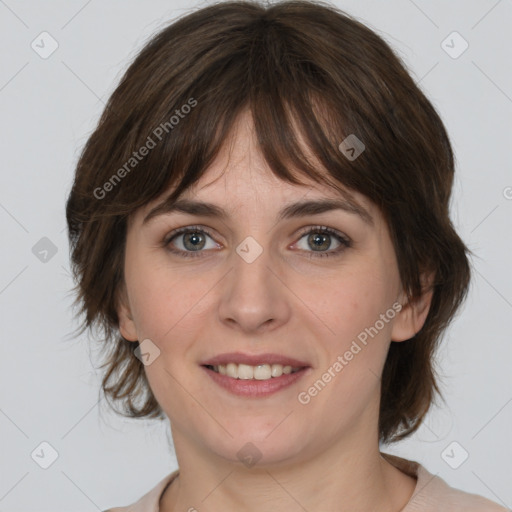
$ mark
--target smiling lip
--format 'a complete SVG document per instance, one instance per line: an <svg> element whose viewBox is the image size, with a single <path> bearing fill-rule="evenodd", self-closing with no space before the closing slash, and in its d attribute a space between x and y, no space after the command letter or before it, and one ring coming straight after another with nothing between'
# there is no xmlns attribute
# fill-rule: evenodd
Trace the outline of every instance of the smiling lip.
<svg viewBox="0 0 512 512"><path fill-rule="evenodd" d="M246 397L265 397L290 386L302 378L305 374L309 374L312 369L308 363L289 357L273 353L251 354L246 354L239 352L233 352L229 353L224 353L204 361L200 364L213 381L225 389L236 395ZM284 374L279 377L274 377L265 380L249 379L237 379L215 372L211 367L221 365L226 365L229 363L244 364L254 366L261 364L280 364L284 366L289 366L300 369L294 373Z"/></svg>
<svg viewBox="0 0 512 512"><path fill-rule="evenodd" d="M202 366L212 380L225 389L238 396L249 397L255 398L268 396L292 385L305 375L310 373L311 368L302 368L296 372L288 374L284 374L279 377L271 378L266 380L246 379L237 379L218 373L206 366Z"/></svg>
<svg viewBox="0 0 512 512"><path fill-rule="evenodd" d="M302 367L310 367L308 363L289 357L273 353L251 354L247 354L239 352L223 353L200 363L203 367L207 365L212 366L225 365L229 363L244 364L254 366L261 364L280 364L284 366L290 365L294 368Z"/></svg>

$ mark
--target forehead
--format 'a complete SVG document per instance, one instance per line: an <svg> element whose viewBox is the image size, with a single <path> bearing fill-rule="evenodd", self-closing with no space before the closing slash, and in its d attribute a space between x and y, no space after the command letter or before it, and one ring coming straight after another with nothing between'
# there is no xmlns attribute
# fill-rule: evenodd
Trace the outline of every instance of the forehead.
<svg viewBox="0 0 512 512"><path fill-rule="evenodd" d="M353 195L346 194L342 191L335 194L331 192L322 194L318 187L292 184L279 180L277 186L266 188L260 188L257 195L254 195L254 187L249 185L244 188L236 188L226 183L225 173L223 174L224 186L219 180L202 187L198 187L199 191L195 195L188 189L177 198L165 197L144 210L141 222L145 225L163 216L175 213L179 213L219 219L224 222L243 217L253 220L258 217L268 216L277 222L282 220L317 215L336 210L352 214L353 218L358 218L369 226L373 226L380 215L369 202L354 199ZM210 193L204 192L212 187Z"/></svg>
<svg viewBox="0 0 512 512"><path fill-rule="evenodd" d="M279 210L284 214L283 205L297 204L297 201L315 201L328 199L342 203L343 209L348 209L360 214L367 222L371 223L372 217L378 213L374 204L363 194L348 189L338 182L335 188L327 183L318 182L303 173L290 168L290 172L298 178L299 184L291 183L275 175L265 159L257 143L252 117L249 111L244 111L237 119L214 160L206 169L198 181L186 189L177 200L192 200L196 202L207 202L212 205L218 205L224 211L215 213L212 208L202 208L206 215L214 215L220 217L225 213L246 210L254 212L271 209ZM170 212L173 205L165 200L174 190L170 188L140 209L137 216L144 222L155 214ZM301 142L306 155L322 171L322 167L313 153ZM325 206L310 206L303 209L304 213L330 209ZM325 175L333 183L334 179L323 169ZM189 214L202 209L191 207ZM288 210L289 214L293 208Z"/></svg>

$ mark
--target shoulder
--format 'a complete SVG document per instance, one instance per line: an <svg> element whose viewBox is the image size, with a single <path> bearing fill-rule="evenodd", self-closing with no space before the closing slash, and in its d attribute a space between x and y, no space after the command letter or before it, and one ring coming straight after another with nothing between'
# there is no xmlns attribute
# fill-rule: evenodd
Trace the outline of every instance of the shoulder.
<svg viewBox="0 0 512 512"><path fill-rule="evenodd" d="M510 512L510 510L482 496L451 487L442 478L432 474L418 462L409 460L383 453L384 458L389 462L402 471L417 478L417 484L414 492L406 506L401 512Z"/></svg>
<svg viewBox="0 0 512 512"><path fill-rule="evenodd" d="M424 467L420 466L419 471L420 475L423 475L422 479L424 487L419 489L416 496L412 495L411 502L415 502L424 507L418 510L439 511L444 510L452 512L508 512L508 510L497 503L479 495L467 492L451 487L442 479L436 475L430 474Z"/></svg>
<svg viewBox="0 0 512 512"><path fill-rule="evenodd" d="M175 479L179 472L177 468L176 470L169 474L164 478L154 487L144 495L136 502L130 505L110 508L101 512L159 512L159 505L160 499L166 487Z"/></svg>

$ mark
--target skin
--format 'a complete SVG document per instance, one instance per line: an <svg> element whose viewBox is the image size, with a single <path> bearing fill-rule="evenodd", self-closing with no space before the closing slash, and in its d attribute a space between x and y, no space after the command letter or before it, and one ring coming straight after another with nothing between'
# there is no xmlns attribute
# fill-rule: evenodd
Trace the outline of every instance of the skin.
<svg viewBox="0 0 512 512"><path fill-rule="evenodd" d="M338 191L312 181L305 186L286 183L272 175L255 143L251 117L246 111L235 126L231 149L226 145L198 184L188 190L183 197L215 203L229 212L227 221L175 212L160 216L143 225L144 216L161 198L134 212L128 226L125 257L125 286L118 309L121 334L130 341L149 339L160 349L160 355L144 369L154 395L169 418L180 474L164 492L160 505L162 511L268 510L307 511L399 512L409 500L417 482L381 458L378 442L378 417L380 394L380 378L390 343L408 340L423 326L430 305L431 292L407 305L401 286L394 248L380 210L364 196L354 192L353 197L374 218L372 226L353 213L337 210L307 217L276 221L277 212L286 204L305 199L340 198ZM276 352L308 362L312 368L297 383L264 399L237 397L215 384L199 364L206 359L231 350L251 353ZM298 403L297 394L308 389L351 345L356 336L377 321L397 300L404 306L336 376L307 404ZM351 240L351 246L330 257L320 257L305 231L318 225L333 228ZM180 234L165 248L162 243L173 229L198 225L208 230L200 257L186 258L170 252L168 247L192 253L190 236ZM264 249L261 255L249 264L234 250L249 235ZM252 467L243 466L236 453L249 441L261 452L261 459ZM330 235L320 251L333 253L341 244Z"/></svg>

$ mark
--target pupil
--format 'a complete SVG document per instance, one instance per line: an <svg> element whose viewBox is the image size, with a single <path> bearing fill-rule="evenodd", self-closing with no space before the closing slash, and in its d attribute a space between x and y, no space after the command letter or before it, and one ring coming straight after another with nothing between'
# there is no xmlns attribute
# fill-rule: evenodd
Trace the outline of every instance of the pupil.
<svg viewBox="0 0 512 512"><path fill-rule="evenodd" d="M201 243L201 236L196 233L189 233L189 237L185 237L185 244L186 246L188 241L192 243L191 248L193 249L197 249ZM191 247L186 247L189 248Z"/></svg>
<svg viewBox="0 0 512 512"><path fill-rule="evenodd" d="M319 234L311 235L310 239L313 243L314 247L321 248L322 248L322 244L327 246L323 248L327 248L330 244L327 242L326 244L325 242L327 238L327 235Z"/></svg>

